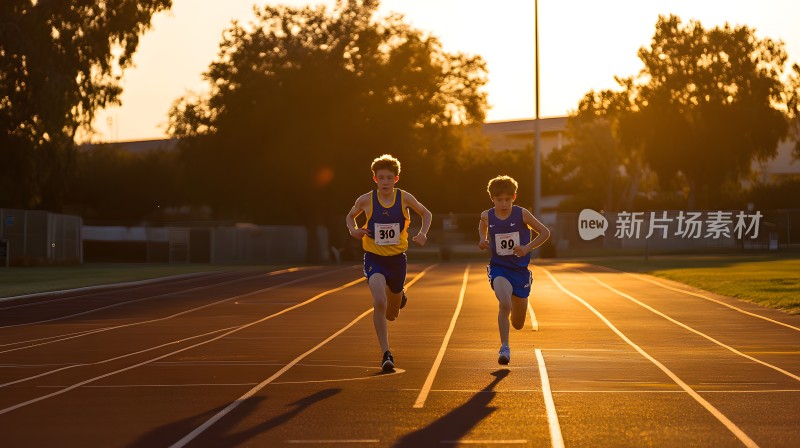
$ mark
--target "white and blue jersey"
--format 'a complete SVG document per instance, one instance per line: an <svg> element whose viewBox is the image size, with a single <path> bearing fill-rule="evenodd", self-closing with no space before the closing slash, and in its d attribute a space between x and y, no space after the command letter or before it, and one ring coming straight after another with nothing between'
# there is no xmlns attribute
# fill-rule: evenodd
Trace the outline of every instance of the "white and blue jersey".
<svg viewBox="0 0 800 448"><path fill-rule="evenodd" d="M494 208L488 210L488 225L489 241L492 254L490 262L493 265L502 266L510 268L522 268L526 269L530 262L531 257L530 253L522 257L517 257L513 252L515 247L529 244L531 240L531 231L523 219L522 207L514 205L510 214L506 219L500 219L496 216Z"/></svg>
<svg viewBox="0 0 800 448"><path fill-rule="evenodd" d="M521 257L514 255L513 251L515 247L528 244L531 240L531 231L523 220L522 208L518 206L512 206L512 211L507 219L498 219L493 208L488 211L488 229L490 248L493 255L487 268L487 274L492 288L494 288L493 282L496 277L505 277L513 287L512 294L517 297L524 298L529 297L532 281L532 277L528 267L531 257L530 253Z"/></svg>

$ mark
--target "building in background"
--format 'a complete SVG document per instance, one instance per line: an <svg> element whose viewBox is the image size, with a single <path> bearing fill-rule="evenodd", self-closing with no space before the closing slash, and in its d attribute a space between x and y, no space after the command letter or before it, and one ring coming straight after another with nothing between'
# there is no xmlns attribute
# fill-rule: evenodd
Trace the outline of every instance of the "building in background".
<svg viewBox="0 0 800 448"><path fill-rule="evenodd" d="M523 149L527 146L532 145L535 139L534 130L534 119L483 123L482 129L483 135L487 140L491 150L504 150ZM800 160L793 160L793 151L797 138L791 137L779 143L776 157L764 162L753 161L752 168L756 180L761 183L778 183L783 180L800 177ZM566 129L568 117L550 117L541 119L540 128L543 160L555 149L560 148L567 144Z"/></svg>
<svg viewBox="0 0 800 448"><path fill-rule="evenodd" d="M522 149L533 144L535 139L534 126L535 120L531 119L522 120L502 121L484 123L482 127L483 136L488 140L489 148L493 150L511 150ZM565 131L568 117L541 118L540 129L540 135L542 147L542 160L554 149L561 148L565 143Z"/></svg>

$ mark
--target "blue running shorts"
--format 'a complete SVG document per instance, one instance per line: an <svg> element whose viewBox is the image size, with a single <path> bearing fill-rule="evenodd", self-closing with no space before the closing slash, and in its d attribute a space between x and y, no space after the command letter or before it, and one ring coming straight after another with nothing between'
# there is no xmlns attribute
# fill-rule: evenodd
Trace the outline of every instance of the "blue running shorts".
<svg viewBox="0 0 800 448"><path fill-rule="evenodd" d="M515 269L489 264L491 265L487 265L487 272L490 284L494 290L493 282L496 277L504 277L509 281L512 286L512 294L517 297L524 298L528 298L530 294L532 279L531 273L527 268L521 269Z"/></svg>
<svg viewBox="0 0 800 448"><path fill-rule="evenodd" d="M405 253L395 255L387 256L378 255L371 252L364 252L364 273L368 280L374 274L382 274L385 278L390 291L394 293L399 293L403 291L406 276L407 266L407 259Z"/></svg>

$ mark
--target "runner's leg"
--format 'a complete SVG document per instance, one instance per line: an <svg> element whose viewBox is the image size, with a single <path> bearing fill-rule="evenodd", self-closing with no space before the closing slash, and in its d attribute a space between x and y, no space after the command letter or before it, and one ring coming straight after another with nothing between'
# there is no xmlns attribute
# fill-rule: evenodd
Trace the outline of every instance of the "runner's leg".
<svg viewBox="0 0 800 448"><path fill-rule="evenodd" d="M391 321L395 320L398 316L403 293L402 291L398 293L394 293L387 287L385 288L385 292L387 299L386 314L385 316L387 320Z"/></svg>
<svg viewBox="0 0 800 448"><path fill-rule="evenodd" d="M518 330L522 329L525 323L528 302L528 298L522 298L512 295L511 298L511 322L514 328Z"/></svg>
<svg viewBox="0 0 800 448"><path fill-rule="evenodd" d="M389 350L387 321L386 316L387 309L386 280L383 274L376 273L369 277L369 287L373 297L373 320L376 332L382 353Z"/></svg>
<svg viewBox="0 0 800 448"><path fill-rule="evenodd" d="M494 277L493 286L494 291L499 303L498 322L498 326L502 345L508 346L509 334L509 316L512 310L512 287L510 282L504 277Z"/></svg>

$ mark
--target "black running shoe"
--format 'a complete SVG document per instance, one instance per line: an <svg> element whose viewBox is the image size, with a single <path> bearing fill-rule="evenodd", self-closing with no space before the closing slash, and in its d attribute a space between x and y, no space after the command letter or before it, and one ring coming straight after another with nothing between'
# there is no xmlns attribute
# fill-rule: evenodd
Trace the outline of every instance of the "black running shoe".
<svg viewBox="0 0 800 448"><path fill-rule="evenodd" d="M407 300L407 297L404 291L402 297L400 307L400 309L404 308L406 304Z"/></svg>
<svg viewBox="0 0 800 448"><path fill-rule="evenodd" d="M387 350L383 355L382 365L381 366L383 371L387 372L388 371L393 371L394 369L394 364L393 357L391 352Z"/></svg>

